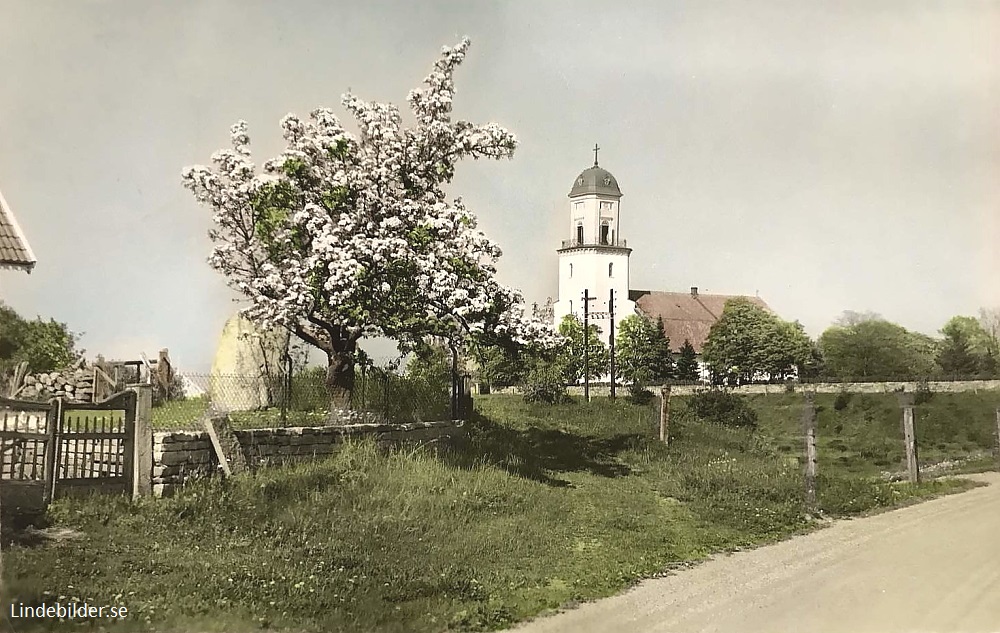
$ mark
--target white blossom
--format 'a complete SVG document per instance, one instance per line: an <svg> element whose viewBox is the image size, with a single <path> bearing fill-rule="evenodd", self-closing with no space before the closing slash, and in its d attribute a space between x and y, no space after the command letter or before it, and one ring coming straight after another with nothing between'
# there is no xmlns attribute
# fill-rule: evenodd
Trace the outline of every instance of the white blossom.
<svg viewBox="0 0 1000 633"><path fill-rule="evenodd" d="M403 339L454 331L456 321L468 333L496 335L522 343L554 344L559 338L551 326L526 315L521 294L494 279L501 249L478 229L475 217L459 200L448 201L444 188L452 179L456 162L463 157L510 158L517 144L514 135L495 123L480 125L452 120L453 74L470 45L466 38L455 47L446 47L422 87L411 91L407 100L418 125L406 128L395 105L368 102L348 93L341 104L356 119L359 135L347 132L331 109L315 109L306 121L290 113L279 123L287 146L280 155L263 163L261 174L251 160L248 127L244 120L231 127L232 148L213 153L211 165L184 168L182 180L199 202L213 209L212 251L208 262L250 300L244 315L262 325L282 325L331 354L365 335L385 335Z"/></svg>

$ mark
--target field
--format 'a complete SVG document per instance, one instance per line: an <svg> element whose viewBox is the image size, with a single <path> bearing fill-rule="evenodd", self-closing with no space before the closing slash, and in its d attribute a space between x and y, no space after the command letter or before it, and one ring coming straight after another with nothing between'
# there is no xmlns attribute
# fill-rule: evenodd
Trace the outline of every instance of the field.
<svg viewBox="0 0 1000 633"><path fill-rule="evenodd" d="M892 394L816 394L819 472L827 471L868 476L905 470L905 451L902 439L901 413L896 396ZM919 398L914 411L919 458L922 466L949 461L963 461L963 469L992 468L996 463L991 454L994 449L996 428L995 410L1000 404L1000 393L984 391L979 393L935 393ZM791 456L801 455L803 450L801 415L805 398L800 394L746 396L748 403L758 412L761 434L777 452Z"/></svg>
<svg viewBox="0 0 1000 633"><path fill-rule="evenodd" d="M167 631L426 631L495 629L559 606L617 593L637 580L723 551L767 543L816 526L803 510L801 469L787 457L794 428L793 401L754 404L786 415L762 422L760 432L722 427L690 416L681 397L675 402L669 449L654 440L654 409L601 399L555 406L528 405L512 395L478 397L468 442L443 456L412 448L383 453L370 444L349 445L331 459L295 468L276 468L235 480L197 482L175 498L132 503L104 498L56 502L48 518L51 525L80 535L41 545L15 544L4 560L8 598L30 605L76 597L94 603L127 605L131 616L120 628ZM825 470L818 501L829 516L852 515L964 489L971 484L951 479L917 485L891 484L859 476L860 469L842 464Z"/></svg>

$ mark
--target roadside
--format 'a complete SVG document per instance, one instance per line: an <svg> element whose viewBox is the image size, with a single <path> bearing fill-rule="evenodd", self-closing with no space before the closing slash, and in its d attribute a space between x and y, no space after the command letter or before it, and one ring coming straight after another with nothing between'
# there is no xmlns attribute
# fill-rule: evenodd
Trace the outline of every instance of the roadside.
<svg viewBox="0 0 1000 633"><path fill-rule="evenodd" d="M539 619L512 630L527 633L669 632L674 633L718 632L761 633L884 633L926 631L996 632L1000 621L1000 602L994 599L1000 592L1000 538L1000 473L984 473L962 477L990 485L863 519L836 521L829 528L759 549L718 556L690 570L666 577L642 582L631 591L548 618Z"/></svg>

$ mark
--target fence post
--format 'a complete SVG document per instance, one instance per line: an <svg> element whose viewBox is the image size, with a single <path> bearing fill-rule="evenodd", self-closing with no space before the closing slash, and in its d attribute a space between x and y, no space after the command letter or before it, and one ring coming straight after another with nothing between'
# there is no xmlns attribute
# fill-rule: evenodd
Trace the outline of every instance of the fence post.
<svg viewBox="0 0 1000 633"><path fill-rule="evenodd" d="M152 453L151 401L152 397L152 385L148 384L129 385L129 390L136 394L136 400L135 425L133 439L133 454L132 495L133 499L152 495L152 470L153 466Z"/></svg>
<svg viewBox="0 0 1000 633"><path fill-rule="evenodd" d="M998 461L998 468L1000 468L1000 407L997 407L995 412L996 432L996 457Z"/></svg>
<svg viewBox="0 0 1000 633"><path fill-rule="evenodd" d="M805 475L807 507L811 511L815 511L817 506L817 477L818 463L815 394L811 390L805 393L806 404L803 413L803 422L806 453Z"/></svg>
<svg viewBox="0 0 1000 633"><path fill-rule="evenodd" d="M470 421L473 408L472 389L472 380L471 376L466 374L461 377L461 397L460 420Z"/></svg>
<svg viewBox="0 0 1000 633"><path fill-rule="evenodd" d="M920 478L917 447L915 433L914 411L913 410L914 402L912 394L901 394L899 397L901 405L903 409L902 419L904 440L906 451L906 456L908 477L909 483L920 483Z"/></svg>
<svg viewBox="0 0 1000 633"><path fill-rule="evenodd" d="M659 435L660 441L669 446L670 439L669 434L669 403L671 392L671 386L666 384L661 387L660 419L659 430Z"/></svg>

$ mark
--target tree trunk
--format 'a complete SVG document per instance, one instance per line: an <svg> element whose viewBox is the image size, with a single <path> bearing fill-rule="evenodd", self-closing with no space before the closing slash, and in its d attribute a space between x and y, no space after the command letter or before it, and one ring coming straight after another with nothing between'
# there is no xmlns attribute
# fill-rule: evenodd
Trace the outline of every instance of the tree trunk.
<svg viewBox="0 0 1000 633"><path fill-rule="evenodd" d="M354 357L353 351L349 352L338 352L328 353L328 364L326 380L326 386L330 400L332 410L351 410L351 397L355 386Z"/></svg>

